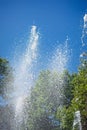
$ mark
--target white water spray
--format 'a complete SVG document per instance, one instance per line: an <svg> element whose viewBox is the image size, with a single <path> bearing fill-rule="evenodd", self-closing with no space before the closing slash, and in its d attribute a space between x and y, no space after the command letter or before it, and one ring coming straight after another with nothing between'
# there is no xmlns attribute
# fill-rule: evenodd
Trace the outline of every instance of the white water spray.
<svg viewBox="0 0 87 130"><path fill-rule="evenodd" d="M51 61L51 65L50 65L52 70L55 71L56 71L60 74L63 73L63 72L67 67L69 59L69 54L68 43L68 39L69 41L68 36L64 44L60 44L57 48L56 51L53 56Z"/></svg>
<svg viewBox="0 0 87 130"><path fill-rule="evenodd" d="M73 129L74 130L75 130L76 127L76 130L82 130L81 120L80 111L76 111L74 116Z"/></svg>
<svg viewBox="0 0 87 130"><path fill-rule="evenodd" d="M36 26L32 26L30 37L28 41L28 45L27 45L25 53L20 57L22 58L17 60L16 65L14 65L14 79L13 83L14 91L11 96L13 99L12 101L14 105L15 109L15 115L16 127L11 129L13 130L14 128L14 130L18 129L19 130L21 129L20 126L23 122L25 120L26 122L26 119L23 118L26 118L24 112L24 107L26 107L26 103L25 101L28 96L29 96L30 90L33 84L33 67L35 67L34 64L35 66L35 62L37 59L37 48L39 36L38 32L36 30Z"/></svg>
<svg viewBox="0 0 87 130"><path fill-rule="evenodd" d="M82 49L83 51L81 55L80 56L80 57L84 57L87 56L87 14L85 14L83 18L84 23L83 27L81 40L82 44Z"/></svg>
<svg viewBox="0 0 87 130"><path fill-rule="evenodd" d="M54 87L54 92L56 96L57 103L60 107L60 109L63 105L63 102L66 97L65 98L64 91L64 79L63 75L64 77L64 72L68 66L69 61L70 57L70 55L69 57L70 51L68 45L68 39L69 41L68 36L67 38L64 43L64 44L57 45L59 46L55 49L57 50L55 51L53 56L52 57L51 63L49 68L51 68L52 75L56 74L57 76L57 83L59 83L55 86Z"/></svg>
<svg viewBox="0 0 87 130"><path fill-rule="evenodd" d="M33 84L33 78L34 68L36 64L37 58L37 48L38 44L39 36L38 32L36 30L36 26L32 26L30 38L29 38L25 53L17 60L17 56L16 59L16 64L13 65L14 70L14 74L13 75L14 79L12 82L12 86L14 90L10 96L11 98L11 106L12 104L15 112L15 116L14 119L11 123L11 130L20 130L22 129L27 130L27 116L30 116L27 114L29 114L26 108L27 106L29 110L29 104L27 104L26 100L27 98L30 94L31 88ZM53 71L54 72L52 73L57 72L58 78L53 80L51 76L51 80L50 81L51 87L57 79L57 85L53 86L53 91L55 95L53 98L54 99L56 99L57 104L62 106L63 102L64 95L63 92L63 85L64 81L61 75L66 68L68 62L69 56L68 45L67 47L68 37L65 42L65 44L58 46L58 47L52 58L50 66Z"/></svg>

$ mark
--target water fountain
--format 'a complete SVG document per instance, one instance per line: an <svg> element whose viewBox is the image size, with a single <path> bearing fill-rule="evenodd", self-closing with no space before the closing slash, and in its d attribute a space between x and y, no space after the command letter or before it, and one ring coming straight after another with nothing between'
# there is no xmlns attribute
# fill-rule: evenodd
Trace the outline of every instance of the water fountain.
<svg viewBox="0 0 87 130"><path fill-rule="evenodd" d="M84 22L82 34L81 40L82 42L82 51L83 51L81 55L80 56L82 59L84 56L84 59L87 55L87 51L86 53L87 47L87 14L85 14L83 18Z"/></svg>
<svg viewBox="0 0 87 130"><path fill-rule="evenodd" d="M9 123L10 125L9 129L14 130L27 130L27 124L26 126L27 120L27 114L28 116L27 109L25 108L29 107L29 105L27 101L27 97L28 99L31 91L31 87L33 86L34 82L34 68L36 67L37 55L37 48L39 41L39 34L36 26L32 26L30 36L28 40L26 49L24 53L17 59L17 57L18 53L16 56L15 61L13 65L13 79L9 82L7 86L7 90L6 89L5 94L8 100L8 105L12 110L12 114L10 110L9 110L11 115L12 115L11 119L9 119ZM67 47L68 39L65 41L65 45L61 45L57 47L56 51L53 56L51 60L51 64L50 62L49 65L49 66L52 66L47 68L53 70L53 73L57 71L58 75L59 75L63 72L66 67L68 60L68 51ZM62 96L64 95L60 93L60 89L62 89L63 81L64 80L60 78L60 75L58 79L61 84L60 84L58 89L60 94L58 95ZM13 91L9 92L9 88L8 86L11 86L12 90Z"/></svg>
<svg viewBox="0 0 87 130"><path fill-rule="evenodd" d="M30 36L28 40L25 52L17 59L16 57L16 59L13 66L14 71L13 72L13 80L7 85L12 87L12 91L10 94L8 86L6 91L5 94L8 99L8 103L11 108L12 106L13 116L9 124L10 124L10 126L11 130L27 130L27 125L28 112L26 108L28 107L29 110L29 105L27 101L27 98L29 98L31 91L31 89L34 83L34 68L36 67L37 55L37 49L39 41L39 34L36 26L32 26ZM60 75L64 72L63 71L66 69L69 58L68 41L68 37L65 42L65 44L61 45L59 45L54 53L47 69L51 70L54 75L54 71L58 75L58 79L56 80L60 83L59 84L58 86L55 86L57 91L57 93L55 92L55 96L57 100L57 104L61 104L60 105L61 108L63 103L62 101L64 97L65 98L63 94L63 87L62 87L64 83L63 78L62 79ZM75 113L73 125L73 130L82 130L81 122L81 118L80 111L76 111ZM87 15L85 15L84 18L84 27L82 35L82 46L85 46L86 43L84 41L85 34L87 34ZM52 83L53 85L53 81L49 81ZM55 88L54 89L53 91L55 91Z"/></svg>
<svg viewBox="0 0 87 130"><path fill-rule="evenodd" d="M76 111L74 116L73 129L74 130L82 130L81 119L80 111Z"/></svg>
<svg viewBox="0 0 87 130"><path fill-rule="evenodd" d="M31 87L33 84L33 70L32 68L36 66L34 66L35 62L35 61L37 57L37 48L39 35L37 31L36 33L36 26L32 26L30 38L28 42L29 42L25 52L22 57L20 63L19 61L19 65L15 68L14 78L14 82L13 84L15 89L14 93L15 91L15 97L13 97L17 99L14 99L15 108L15 112L16 128L14 128L20 130L20 126L24 120L24 124L26 124L27 117L25 115L24 111L24 107L26 107L27 103L26 104L25 100L29 94L30 92Z"/></svg>
<svg viewBox="0 0 87 130"><path fill-rule="evenodd" d="M27 118L27 114L26 110L25 110L27 106L27 102L26 100L30 93L31 88L33 84L34 78L34 70L37 58L37 49L39 37L39 33L35 30L37 30L36 26L32 26L30 36L27 42L27 46L25 51L18 60L16 56L16 59L14 63L16 63L13 66L14 71L13 72L13 78L7 85L7 90L5 90L5 94L8 100L8 106L11 107L12 107L14 115L13 116L10 122L11 128L11 130L21 130L21 126L23 123L24 130L26 129L26 126L25 126ZM12 92L8 92L10 91L8 86L11 86L12 90Z"/></svg>
<svg viewBox="0 0 87 130"><path fill-rule="evenodd" d="M28 112L26 108L28 107L29 110L29 105L27 101L27 97L28 99L31 93L31 89L34 83L34 68L36 67L37 55L37 49L39 41L39 34L36 26L32 26L30 36L27 42L27 44L25 52L17 59L18 58L16 56L15 62L13 66L14 71L13 72L13 79L7 85L7 89L5 92L7 99L6 105L12 109L12 113L13 113L12 117L8 124L10 124L9 130L28 130L27 127L27 118ZM63 86L64 82L60 75L62 74L65 69L66 69L69 57L68 42L68 37L65 42L65 44L61 45L58 46L51 59L47 69L49 69L52 73L54 75L56 71L57 77L57 79L56 79L59 84L52 86L53 87L52 91L55 92L54 95L58 106L59 104L60 106L60 110L62 107L62 102L63 98L65 98L63 94ZM79 110L75 112L73 126L73 130L82 130L81 119L81 115ZM84 23L81 40L82 40L82 46L83 48L86 47L87 41L87 14L85 14L84 19ZM85 52L84 51L81 55L82 59L85 56L87 56L87 53ZM50 80L50 84L52 85L55 80L55 78L53 82L52 79L53 78L51 75ZM11 92L9 92L9 86L13 87ZM52 120L53 116L54 115L50 116L50 120ZM52 121L54 122L54 121L58 124L59 123L55 120ZM8 115L10 110L8 111L6 111ZM49 90L49 96L51 92ZM19 54L15 55L17 56ZM6 116L5 114L4 116ZM6 127L5 129L7 129Z"/></svg>
<svg viewBox="0 0 87 130"><path fill-rule="evenodd" d="M68 64L69 59L70 61L69 53L70 55L69 45L68 47L69 42L68 44L69 40L68 37L67 37L64 43L65 44L62 44L58 45L52 57L51 64L50 62L49 68L51 68L51 70L56 71L60 74L64 72L63 71L67 68Z"/></svg>

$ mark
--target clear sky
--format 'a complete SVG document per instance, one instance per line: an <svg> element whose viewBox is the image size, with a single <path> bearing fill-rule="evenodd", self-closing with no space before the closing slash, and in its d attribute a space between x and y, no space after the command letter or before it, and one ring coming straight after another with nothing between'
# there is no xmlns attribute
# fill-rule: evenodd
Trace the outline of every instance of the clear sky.
<svg viewBox="0 0 87 130"><path fill-rule="evenodd" d="M20 40L26 38L26 36L29 32L31 27L33 24L37 26L41 35L40 42L41 43L40 48L42 57L45 57L44 61L45 60L46 60L45 52L48 52L48 55L52 55L51 54L53 50L59 43L64 43L68 34L69 39L69 45L71 50L72 48L72 56L70 70L72 71L76 71L76 69L79 63L79 58L81 46L81 40L83 21L83 17L84 15L87 11L87 0L0 0L0 56L6 58L11 59L11 55L14 50L15 46L15 43L20 44L21 44Z"/></svg>

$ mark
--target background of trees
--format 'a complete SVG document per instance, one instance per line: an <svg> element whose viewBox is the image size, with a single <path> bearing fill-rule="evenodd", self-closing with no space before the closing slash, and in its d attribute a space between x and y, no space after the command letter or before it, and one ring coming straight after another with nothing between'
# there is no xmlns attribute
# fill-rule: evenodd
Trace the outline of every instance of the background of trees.
<svg viewBox="0 0 87 130"><path fill-rule="evenodd" d="M13 111L12 107L9 103L8 105L8 100L9 96L8 96L13 90L11 84L11 80L13 79L12 70L11 66L10 65L8 60L1 58L0 59L0 98L2 99L0 103L0 130L11 130L11 127L12 123L11 123L13 119L14 114ZM6 93L8 94L5 94Z"/></svg>
<svg viewBox="0 0 87 130"><path fill-rule="evenodd" d="M41 71L36 81L34 86L32 87L31 94L28 98L27 101L29 105L27 109L28 113L28 117L27 124L26 123L27 130L72 130L73 123L74 117L74 113L79 110L81 114L81 121L83 129L84 130L86 130L87 128L87 59L83 59L81 64L79 68L77 73L69 73L67 70L60 74L58 72L54 72L50 70L47 70ZM4 99L7 98L5 94L4 96L4 91L11 93L12 90L10 82L12 79L13 78L12 73L12 69L10 66L8 61L2 58L0 58L0 96L4 98ZM11 130L10 121L13 117L11 107L6 104L4 106L0 106L0 124L1 130ZM26 129L22 127L23 129L24 130ZM6 120L6 116L8 120ZM8 83L8 87L7 85Z"/></svg>

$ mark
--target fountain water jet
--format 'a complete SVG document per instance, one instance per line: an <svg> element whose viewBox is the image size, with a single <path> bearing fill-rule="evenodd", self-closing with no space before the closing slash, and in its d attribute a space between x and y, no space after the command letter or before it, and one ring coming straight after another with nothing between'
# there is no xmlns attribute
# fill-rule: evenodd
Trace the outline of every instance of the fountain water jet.
<svg viewBox="0 0 87 130"><path fill-rule="evenodd" d="M27 113L25 112L26 110L25 111L27 104L26 99L29 95L31 88L33 84L34 77L33 76L33 67L35 67L36 62L35 62L37 59L37 49L39 37L39 33L35 30L37 29L36 26L32 26L29 41L28 39L28 44L26 48L25 52L21 57L21 58L17 60L17 57L15 63L17 63L13 65L14 70L13 75L13 79L12 83L9 84L12 84L13 90L12 94L10 94L8 99L9 99L10 104L13 105L15 115L14 118L13 123L11 121L11 125L12 124L15 124L11 126L11 130L21 130L21 125L24 124L25 126L27 118ZM26 128L27 127L23 128L26 129Z"/></svg>
<svg viewBox="0 0 87 130"><path fill-rule="evenodd" d="M76 130L82 130L81 119L80 111L76 111L75 113L73 125L73 130L75 130L76 127Z"/></svg>
<svg viewBox="0 0 87 130"><path fill-rule="evenodd" d="M11 97L11 101L10 101L13 106L15 115L14 118L14 119L11 123L11 130L22 130L20 129L26 130L27 125L27 114L29 117L27 110L26 111L27 104L29 107L29 103L28 105L26 100L28 96L29 97L32 85L33 85L33 81L34 77L33 78L34 68L35 66L33 65L36 65L37 57L37 48L38 44L39 36L38 32L36 30L36 26L32 26L30 38L28 41L28 45L26 48L25 54L24 52L18 60L17 59L16 57L17 63L13 65L14 70L15 70L13 74L14 79L12 82L12 86L14 90L10 96ZM56 82L54 78L54 80L52 79L52 75L54 75L55 71L58 76L57 81L58 84L52 88L54 92L55 96L54 94L53 100L55 99L57 103L57 105L60 105L60 107L62 106L63 102L62 103L64 97L63 92L63 87L64 81L61 75L66 68L68 61L69 56L68 45L67 47L68 41L68 37L65 42L65 44L58 46L55 53L54 54L52 58L50 66L53 71L53 72L50 78L51 78L50 82L51 86ZM50 87L48 91L50 95ZM49 68L50 70L50 67Z"/></svg>
<svg viewBox="0 0 87 130"><path fill-rule="evenodd" d="M51 65L50 63L51 68L53 71L57 71L59 74L63 73L63 71L67 68L69 59L70 58L69 55L70 52L68 48L68 39L69 41L68 36L66 40L65 40L64 44L61 44L59 45L54 53L53 57L52 55ZM49 66L49 68L50 68L50 67Z"/></svg>
<svg viewBox="0 0 87 130"><path fill-rule="evenodd" d="M84 22L82 33L81 42L82 40L82 51L83 51L81 55L79 56L82 58L87 56L87 50L86 52L87 48L87 14L85 14L83 18Z"/></svg>

